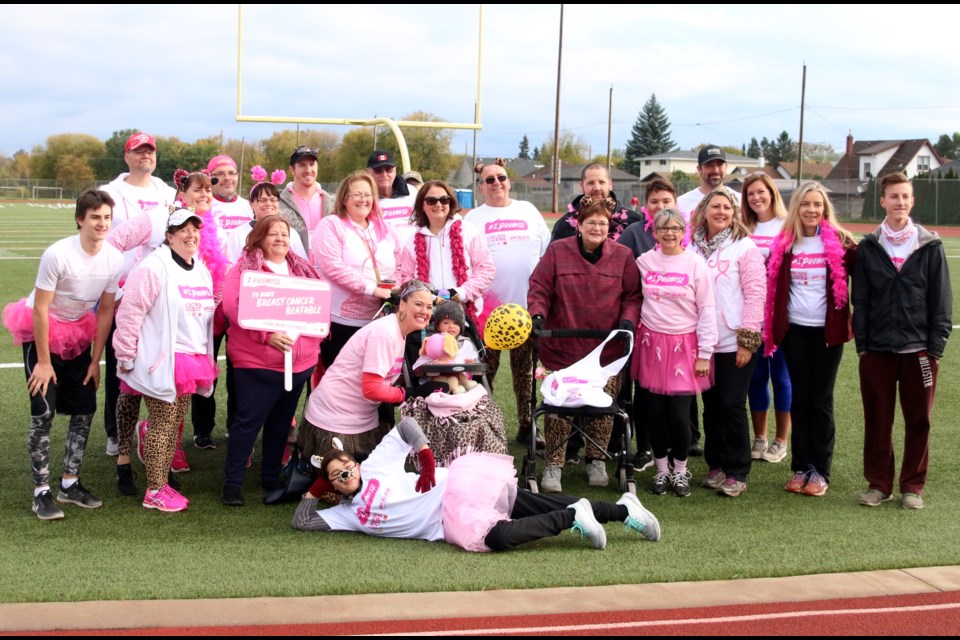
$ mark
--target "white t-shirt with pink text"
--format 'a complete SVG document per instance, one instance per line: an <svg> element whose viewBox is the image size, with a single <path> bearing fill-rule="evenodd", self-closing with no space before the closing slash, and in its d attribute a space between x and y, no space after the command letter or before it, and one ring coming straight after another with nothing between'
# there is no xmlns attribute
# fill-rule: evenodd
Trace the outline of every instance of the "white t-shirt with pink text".
<svg viewBox="0 0 960 640"><path fill-rule="evenodd" d="M380 198L379 204L384 222L395 232L398 242L398 246L403 247L416 231L416 225L410 220L414 208L417 192L413 191L408 195L395 198Z"/></svg>
<svg viewBox="0 0 960 640"><path fill-rule="evenodd" d="M822 327L825 323L827 298L827 264L824 243L819 236L802 238L793 246L793 258L791 264L791 284L788 305L788 319L790 323L812 327Z"/></svg>
<svg viewBox="0 0 960 640"><path fill-rule="evenodd" d="M179 353L192 354L206 354L208 350L209 328L216 306L213 293L203 271L195 268L188 271L181 268L170 269L170 277L179 292L179 304L178 323L176 331L175 351Z"/></svg>
<svg viewBox="0 0 960 640"><path fill-rule="evenodd" d="M308 400L305 412L306 419L315 426L330 431L352 435L363 433L377 427L379 403L364 397L362 391L362 374L371 373L382 377L389 383L393 383L402 372L405 339L400 330L396 313L371 322L362 328L349 339Z"/></svg>
<svg viewBox="0 0 960 640"><path fill-rule="evenodd" d="M238 197L231 202L225 202L214 198L211 210L213 216L221 230L226 232L248 223L255 218L251 207L248 201L242 197Z"/></svg>
<svg viewBox="0 0 960 640"><path fill-rule="evenodd" d="M767 260L776 237L780 232L782 228L784 220L775 216L774 218L766 222L758 222L754 231L750 237L761 253L765 261Z"/></svg>
<svg viewBox="0 0 960 640"><path fill-rule="evenodd" d="M898 245L888 241L882 233L880 235L880 243L887 253L898 272L905 261L918 247L918 234L914 233L913 238L908 241Z"/></svg>
<svg viewBox="0 0 960 640"><path fill-rule="evenodd" d="M515 303L526 309L530 276L544 253L550 241L550 232L541 214L531 202L514 200L507 207L495 207L485 204L470 211L465 219L482 232L496 268L496 274L489 288L500 304Z"/></svg>

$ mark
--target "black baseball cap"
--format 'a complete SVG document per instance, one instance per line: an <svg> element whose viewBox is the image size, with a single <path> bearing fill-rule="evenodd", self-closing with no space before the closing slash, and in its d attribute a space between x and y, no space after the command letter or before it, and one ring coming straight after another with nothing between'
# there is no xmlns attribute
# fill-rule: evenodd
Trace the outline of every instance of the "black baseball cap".
<svg viewBox="0 0 960 640"><path fill-rule="evenodd" d="M367 169L374 169L385 166L396 166L392 153L385 150L376 150L368 156Z"/></svg>
<svg viewBox="0 0 960 640"><path fill-rule="evenodd" d="M296 163L305 158L313 158L314 160L318 160L318 149L313 147L305 146L300 146L295 149L290 158L290 166L294 166Z"/></svg>
<svg viewBox="0 0 960 640"><path fill-rule="evenodd" d="M713 161L719 160L725 163L726 161L726 156L723 149L714 145L706 145L700 151L698 157L698 164L701 166Z"/></svg>

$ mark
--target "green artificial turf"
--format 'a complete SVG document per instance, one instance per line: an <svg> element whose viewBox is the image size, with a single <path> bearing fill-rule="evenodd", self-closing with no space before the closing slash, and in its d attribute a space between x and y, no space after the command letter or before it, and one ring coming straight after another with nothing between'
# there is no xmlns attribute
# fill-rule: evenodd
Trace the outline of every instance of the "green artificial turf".
<svg viewBox="0 0 960 640"><path fill-rule="evenodd" d="M569 534L531 544L514 553L472 554L442 543L378 539L355 534L298 533L288 526L295 505L267 507L259 502L259 450L247 475L245 508L226 508L219 501L226 444L223 430L224 384L218 390L221 407L214 436L218 449L209 451L186 447L193 470L179 476L192 505L184 514L165 514L140 507L141 496L121 497L115 493L114 459L106 456L101 414L96 415L82 472L83 483L105 501L96 511L64 504L65 520L41 523L31 511L31 484L25 443L29 414L22 368L0 369L0 524L0 602L280 596L521 588L744 578L960 564L956 541L960 518L960 486L952 484L960 453L956 424L960 411L960 369L952 342L940 369L925 510L904 511L894 502L872 509L857 506L857 495L865 488L861 473L862 419L854 349L847 346L836 390L837 438L831 488L823 499L787 494L782 487L790 476L789 457L782 464L755 463L746 494L736 499L721 498L698 486L706 470L702 459L692 459L693 493L686 499L648 494L651 470L641 475L639 497L660 518L664 538L657 544L645 542L616 523L607 524L608 546L602 553ZM0 303L24 296L31 288L39 262L35 259L50 242L73 233L72 210L4 205L0 210ZM617 490L587 488L583 467L564 469L564 492L616 501ZM508 366L501 366L495 397L505 413L511 443L517 427ZM57 417L51 444L51 476L59 474L66 417ZM0 343L0 363L18 363L21 354L4 331ZM960 239L945 239L953 273L960 274ZM145 484L142 466L135 461L140 489ZM519 466L523 450L511 445Z"/></svg>

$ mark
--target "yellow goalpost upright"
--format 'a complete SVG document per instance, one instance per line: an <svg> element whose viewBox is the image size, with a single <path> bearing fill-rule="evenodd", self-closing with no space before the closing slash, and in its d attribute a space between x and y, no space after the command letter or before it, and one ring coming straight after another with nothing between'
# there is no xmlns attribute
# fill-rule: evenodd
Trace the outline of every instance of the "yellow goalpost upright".
<svg viewBox="0 0 960 640"><path fill-rule="evenodd" d="M477 83L475 109L475 121L470 123L431 122L417 121L398 121L385 117L363 118L327 118L288 116L242 115L242 51L243 5L238 3L237 98L236 122L303 124L370 126L383 125L389 127L399 144L402 172L411 171L408 151L401 127L420 128L476 130L482 129L481 118L482 39L483 21L483 5L479 4L479 17Z"/></svg>

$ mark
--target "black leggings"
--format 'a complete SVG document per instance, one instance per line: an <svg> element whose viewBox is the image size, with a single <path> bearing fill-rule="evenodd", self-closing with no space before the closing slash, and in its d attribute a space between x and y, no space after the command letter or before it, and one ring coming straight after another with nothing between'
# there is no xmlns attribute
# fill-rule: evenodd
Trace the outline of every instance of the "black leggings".
<svg viewBox="0 0 960 640"><path fill-rule="evenodd" d="M639 388L639 403L644 409L646 414L644 418L653 453L655 458L665 458L668 454L668 449L672 452L674 459L682 461L687 459L692 439L690 424L691 406L695 397L694 395L670 395L656 394L646 389Z"/></svg>
<svg viewBox="0 0 960 640"><path fill-rule="evenodd" d="M574 511L567 507L581 499L569 496L536 494L519 487L513 508L510 515L512 519L499 521L488 533L484 541L489 548L495 551L512 550L525 543L557 535L572 527L574 522ZM596 520L602 524L611 521L623 521L628 517L627 507L609 502L600 502L590 501Z"/></svg>

